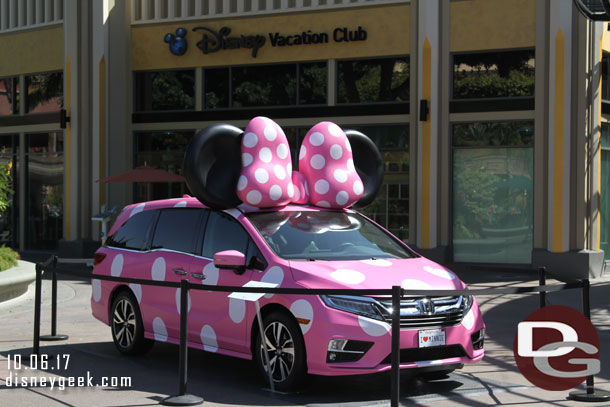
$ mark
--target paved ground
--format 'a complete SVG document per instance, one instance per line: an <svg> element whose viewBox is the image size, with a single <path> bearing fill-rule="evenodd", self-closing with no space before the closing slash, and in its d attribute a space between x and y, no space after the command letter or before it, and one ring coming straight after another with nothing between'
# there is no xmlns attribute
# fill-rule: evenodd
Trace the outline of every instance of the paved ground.
<svg viewBox="0 0 610 407"><path fill-rule="evenodd" d="M68 388L64 389L36 386L28 388L8 387L6 380L9 376L7 358L20 354L27 355L31 351L33 324L33 290L20 298L0 305L0 406L155 406L163 398L177 392L177 365L178 347L166 344L156 344L152 351L144 357L129 358L119 355L112 342L109 328L91 317L90 304L91 287L88 280L59 278L59 332L71 336L67 342L41 342L41 353L51 355L51 366L56 367L57 355L64 364L64 355L70 355L67 368L37 374L49 378L87 376L88 371L96 382L104 376L131 377L131 388ZM573 406L584 404L565 400L568 392L548 392L531 386L518 371L514 363L512 345L517 324L538 306L536 295L478 296L487 326L486 355L482 363L470 365L444 379L426 382L404 373L401 377L401 406L480 406L495 405L528 406L532 405ZM252 362L189 350L189 392L204 397L206 405L283 406L364 406L389 405L389 376L385 374L369 376L334 378L313 377L308 387L299 394L273 394L265 389ZM597 387L610 391L610 276L592 282L593 320L597 327L601 343L602 371L596 378ZM474 288L499 287L536 284L532 274L465 272L459 275ZM580 307L580 293L576 290L550 294L549 303ZM44 276L42 334L49 333L50 281ZM86 266L66 265L65 267L86 270ZM592 404L598 406L610 406L609 402ZM35 376L22 370L20 376Z"/></svg>

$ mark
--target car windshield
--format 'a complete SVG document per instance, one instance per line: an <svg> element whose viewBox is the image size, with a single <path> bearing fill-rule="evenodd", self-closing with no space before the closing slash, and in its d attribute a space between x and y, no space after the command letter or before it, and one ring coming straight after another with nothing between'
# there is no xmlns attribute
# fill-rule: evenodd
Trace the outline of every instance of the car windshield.
<svg viewBox="0 0 610 407"><path fill-rule="evenodd" d="M395 240L386 232L365 218L355 213L324 211L300 211L265 212L256 212L245 215L264 238L271 249L280 257L290 260L358 260L384 258L398 258L402 259L413 257L407 249Z"/></svg>

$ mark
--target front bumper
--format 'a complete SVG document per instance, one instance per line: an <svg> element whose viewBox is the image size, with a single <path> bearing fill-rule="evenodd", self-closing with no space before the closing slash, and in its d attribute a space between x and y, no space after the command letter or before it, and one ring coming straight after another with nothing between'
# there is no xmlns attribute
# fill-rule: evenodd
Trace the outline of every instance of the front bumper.
<svg viewBox="0 0 610 407"><path fill-rule="evenodd" d="M368 318L329 308L320 302L319 306L324 307L320 313L329 319L312 325L305 337L309 373L321 375L347 375L383 372L391 369L391 346L392 332L389 324ZM475 300L470 311L459 324L445 327L446 346L419 348L418 329L401 329L400 336L401 362L400 369L472 363L480 361L484 355L484 349L474 349L472 336L485 327L478 307ZM329 361L329 341L335 339L344 339L373 343L359 360L351 362Z"/></svg>

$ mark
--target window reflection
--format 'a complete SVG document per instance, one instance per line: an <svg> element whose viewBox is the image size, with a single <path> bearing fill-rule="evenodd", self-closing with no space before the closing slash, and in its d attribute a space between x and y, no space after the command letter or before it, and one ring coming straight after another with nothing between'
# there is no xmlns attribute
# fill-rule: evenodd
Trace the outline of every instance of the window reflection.
<svg viewBox="0 0 610 407"><path fill-rule="evenodd" d="M13 135L4 135L0 136L0 170L5 171L7 181L9 187L13 192L9 196L7 208L0 217L0 245L10 246L15 248L18 247L19 239L18 233L19 229L19 210L18 199L19 193L17 180L19 175L20 167L18 160L19 146L19 136L15 134Z"/></svg>
<svg viewBox="0 0 610 407"><path fill-rule="evenodd" d="M398 58L385 58L364 60L342 61L337 63L338 77L338 94L337 99L339 103L364 103L387 102L409 102L409 78L410 72L409 57L400 57Z"/></svg>
<svg viewBox="0 0 610 407"><path fill-rule="evenodd" d="M41 113L56 112L60 111L63 106L63 72L55 72L53 73L30 75L25 77L27 92L26 103L27 113Z"/></svg>
<svg viewBox="0 0 610 407"><path fill-rule="evenodd" d="M258 66L236 67L232 68L232 107L276 106L288 105L292 105L296 104L296 72L294 63L284 65L274 65Z"/></svg>
<svg viewBox="0 0 610 407"><path fill-rule="evenodd" d="M7 78L0 78L0 115L9 115L19 113L19 79L16 77L9 77Z"/></svg>
<svg viewBox="0 0 610 407"><path fill-rule="evenodd" d="M531 141L522 147L511 147L513 140L522 140L524 131L533 134L533 122L499 122L494 123L473 123L454 125L453 176L453 257L456 262L523 264L531 264L533 218L533 150ZM476 147L455 145L455 140L463 140L459 133L472 133L479 130Z"/></svg>
<svg viewBox="0 0 610 407"><path fill-rule="evenodd" d="M142 72L135 72L135 111L187 110L192 110L195 106L195 74L194 70L174 70L170 71Z"/></svg>
<svg viewBox="0 0 610 407"><path fill-rule="evenodd" d="M135 159L135 167L145 165L180 175L183 175L183 169L184 153L188 145L194 134L194 131L161 131L157 132L147 132L135 133L136 150ZM135 195L135 202L139 202L160 199L179 197L189 192L185 183L134 183Z"/></svg>
<svg viewBox="0 0 610 407"><path fill-rule="evenodd" d="M453 54L453 99L492 98L523 97L534 96L535 66L535 53L533 49L529 50L494 52L486 52L466 54Z"/></svg>
<svg viewBox="0 0 610 407"><path fill-rule="evenodd" d="M63 132L50 132L52 133L26 134L27 145L26 164L27 182L26 195L27 221L26 244L27 249L56 249L58 241L63 237L63 177L64 173Z"/></svg>

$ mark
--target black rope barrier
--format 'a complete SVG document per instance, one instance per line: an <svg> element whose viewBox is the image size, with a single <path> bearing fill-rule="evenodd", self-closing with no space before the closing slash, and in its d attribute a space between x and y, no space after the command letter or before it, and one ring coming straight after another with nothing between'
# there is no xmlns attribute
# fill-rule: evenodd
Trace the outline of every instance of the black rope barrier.
<svg viewBox="0 0 610 407"><path fill-rule="evenodd" d="M510 287L452 290L412 290L394 286L390 289L321 289L242 287L198 284L194 285L184 278L180 283L94 274L87 272L57 268L57 257L53 256L44 262L36 264L36 277L34 323L33 354L38 356L40 351L40 334L41 290L41 279L45 269L52 265L53 278L52 291L52 335L67 339L67 335L56 335L57 273L97 280L165 287L180 288L180 311L179 381L178 395L167 397L160 402L165 405L195 405L203 403L203 398L187 394L187 366L188 290L277 294L320 295L372 295L391 296L393 310L400 310L400 302L403 297L418 296L427 297L453 295L486 295L539 293L541 307L546 306L546 293L578 288L583 289L583 312L590 320L589 287L589 280L572 280L556 285L546 285L546 276L549 272L544 268L539 268L539 285L527 287ZM391 321L392 329L391 342L391 407L398 407L400 394L400 312L393 311ZM579 400L579 394L570 393L570 398L583 401L599 401L593 397L605 391L593 389L593 376L587 380L587 394Z"/></svg>

